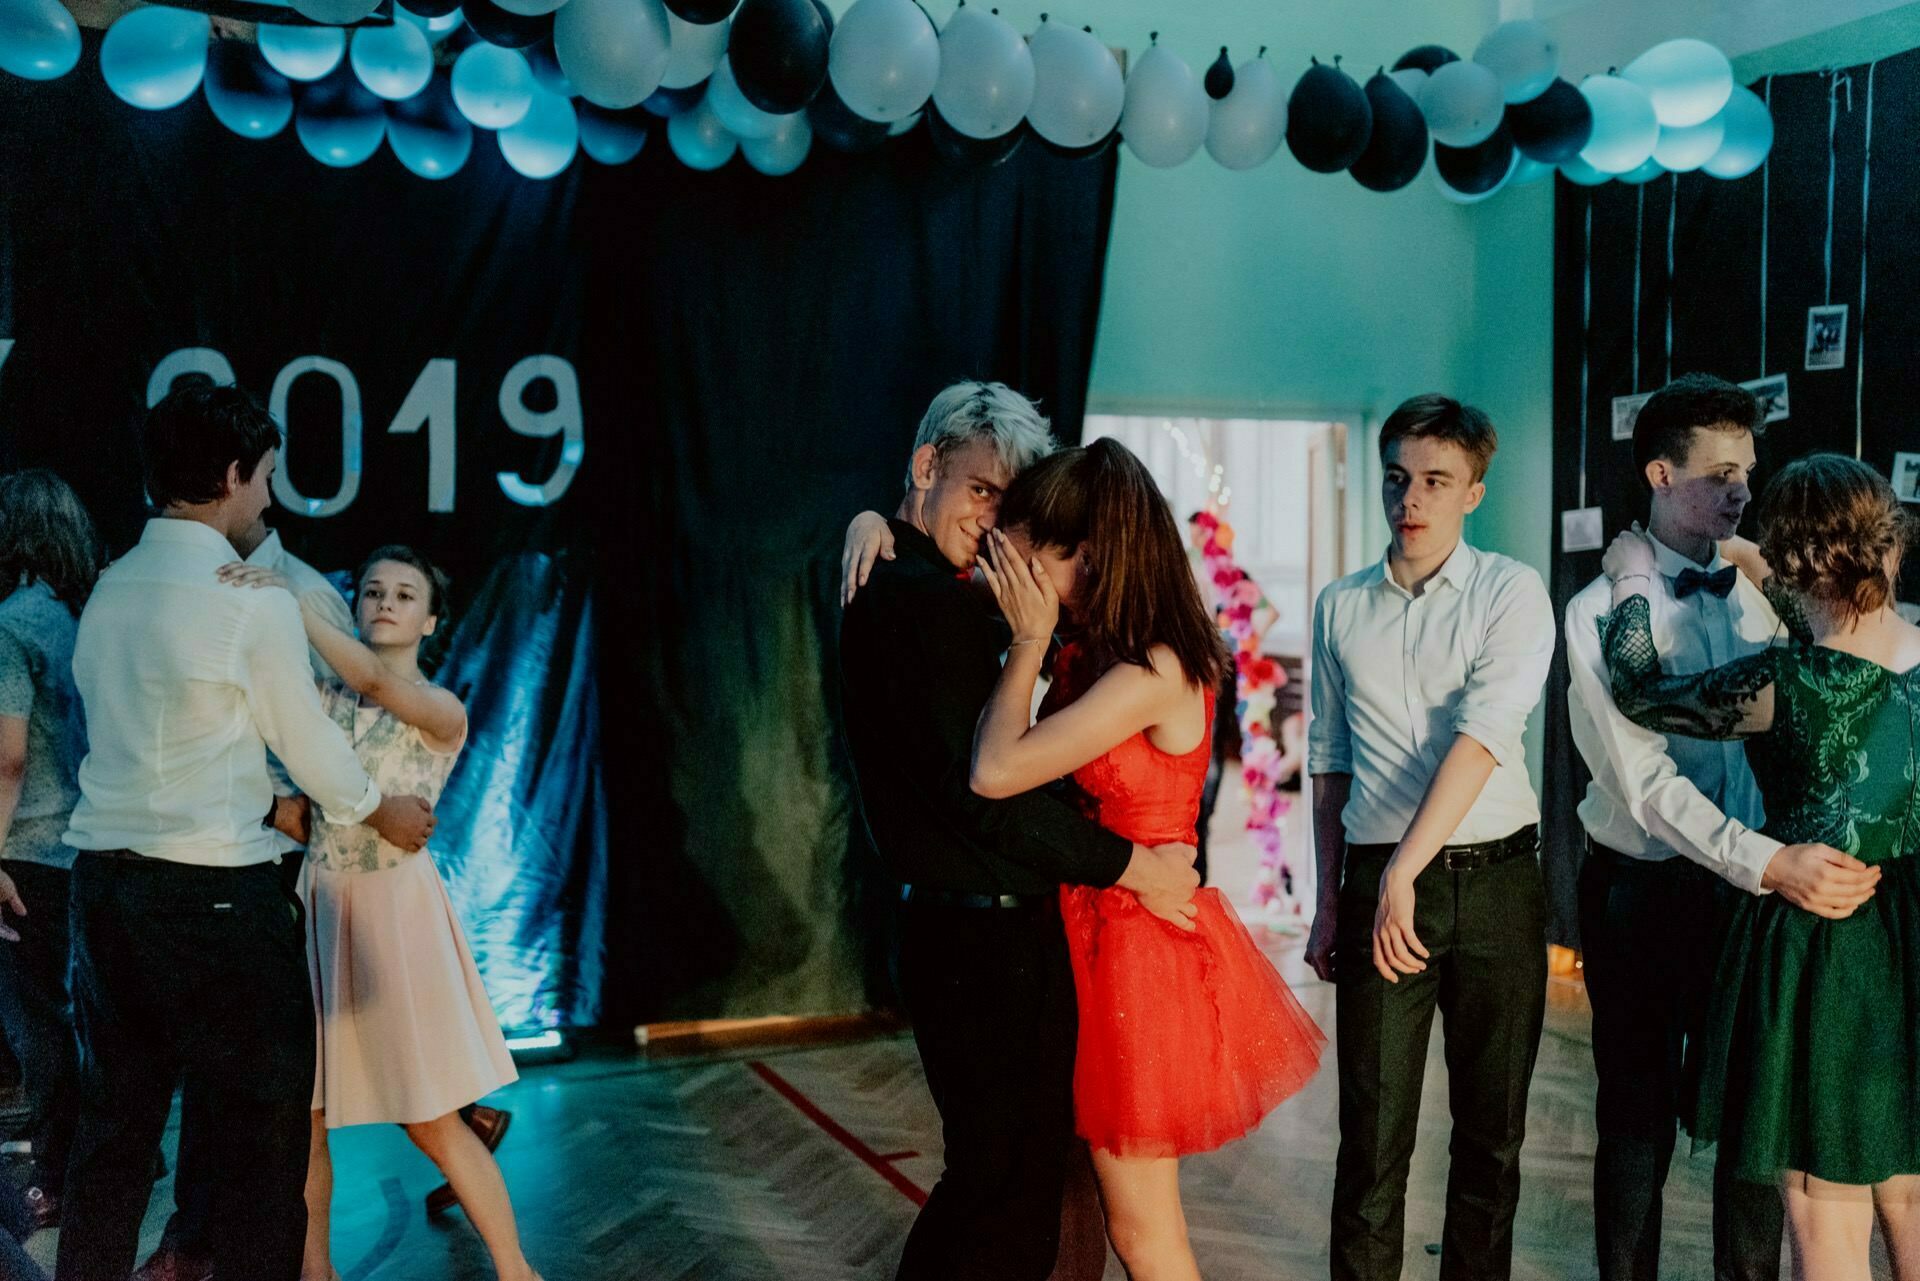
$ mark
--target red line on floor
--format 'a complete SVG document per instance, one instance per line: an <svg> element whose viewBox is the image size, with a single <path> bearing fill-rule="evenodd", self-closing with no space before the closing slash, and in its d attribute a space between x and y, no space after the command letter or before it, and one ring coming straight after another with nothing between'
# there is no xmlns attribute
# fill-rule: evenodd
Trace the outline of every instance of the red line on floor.
<svg viewBox="0 0 1920 1281"><path fill-rule="evenodd" d="M747 1066L805 1116L883 1178L917 1206L924 1206L929 1194L898 1171L889 1161L835 1121L794 1086L763 1062L749 1061Z"/></svg>

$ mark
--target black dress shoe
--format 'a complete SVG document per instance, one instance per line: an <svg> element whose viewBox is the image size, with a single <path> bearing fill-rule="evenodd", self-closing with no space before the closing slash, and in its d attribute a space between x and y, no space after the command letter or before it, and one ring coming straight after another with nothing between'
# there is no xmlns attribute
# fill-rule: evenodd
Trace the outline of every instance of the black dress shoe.
<svg viewBox="0 0 1920 1281"><path fill-rule="evenodd" d="M467 1113L466 1124L481 1139L489 1153L497 1150L511 1122L512 1113L506 1110L476 1105ZM449 1183L443 1183L428 1194L425 1199L426 1212L431 1217L438 1217L458 1204L458 1197Z"/></svg>
<svg viewBox="0 0 1920 1281"><path fill-rule="evenodd" d="M58 1195L38 1186L29 1186L24 1193L24 1198L30 1211L36 1229L46 1229L58 1226L61 1216L61 1203Z"/></svg>

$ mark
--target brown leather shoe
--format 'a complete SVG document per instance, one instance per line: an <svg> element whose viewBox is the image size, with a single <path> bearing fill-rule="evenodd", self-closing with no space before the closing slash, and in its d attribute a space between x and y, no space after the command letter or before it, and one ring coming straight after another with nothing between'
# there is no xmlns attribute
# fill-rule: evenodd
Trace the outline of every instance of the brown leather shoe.
<svg viewBox="0 0 1920 1281"><path fill-rule="evenodd" d="M481 1140L490 1153L497 1150L511 1122L512 1112L503 1109L475 1105L467 1116L467 1125ZM424 1201L427 1213L431 1218L443 1214L458 1204L458 1198L450 1184L443 1183L428 1194Z"/></svg>
<svg viewBox="0 0 1920 1281"><path fill-rule="evenodd" d="M163 1244L143 1265L132 1274L130 1281L212 1281L212 1259L180 1251Z"/></svg>
<svg viewBox="0 0 1920 1281"><path fill-rule="evenodd" d="M50 1229L59 1225L61 1214L61 1203L58 1195L40 1186L29 1186L24 1193L24 1199L32 1216L36 1230Z"/></svg>

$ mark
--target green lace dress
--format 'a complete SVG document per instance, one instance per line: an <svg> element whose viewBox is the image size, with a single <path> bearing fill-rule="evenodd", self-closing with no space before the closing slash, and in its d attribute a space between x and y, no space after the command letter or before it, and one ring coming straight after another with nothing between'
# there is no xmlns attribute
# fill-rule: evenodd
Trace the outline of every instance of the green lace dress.
<svg viewBox="0 0 1920 1281"><path fill-rule="evenodd" d="M1844 921L1822 919L1775 895L1743 897L1724 941L1700 1057L1700 1089L1694 1139L1719 1143L1737 1178L1771 1183L1786 1169L1845 1184L1867 1184L1920 1171L1920 856L1920 669L1899 674L1860 657L1805 644L1777 647L1694 676L1662 674L1644 597L1634 597L1601 623L1617 706L1632 721L1660 732L1712 739L1743 739L1768 812L1765 833L1786 843L1823 842L1871 864L1886 864L1875 896Z"/></svg>

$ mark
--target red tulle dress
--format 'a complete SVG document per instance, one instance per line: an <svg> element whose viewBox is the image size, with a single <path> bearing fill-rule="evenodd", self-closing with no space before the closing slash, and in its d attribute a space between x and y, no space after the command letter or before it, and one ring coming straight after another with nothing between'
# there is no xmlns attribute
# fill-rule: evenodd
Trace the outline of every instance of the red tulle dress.
<svg viewBox="0 0 1920 1281"><path fill-rule="evenodd" d="M1078 997L1079 1026L1074 1086L1077 1132L1094 1147L1125 1156L1168 1157L1213 1150L1252 1131L1274 1107L1301 1088L1316 1071L1326 1038L1257 946L1225 897L1213 887L1198 891L1196 932L1185 932L1146 911L1129 890L1067 886L1061 903ZM1074 772L1086 814L1109 830L1144 845L1195 841L1199 803L1210 759L1212 704L1207 735L1193 751L1175 757L1156 748L1142 731ZM1069 645L1056 660L1053 684L1041 706L1042 717L1066 705L1098 679L1075 647Z"/></svg>

